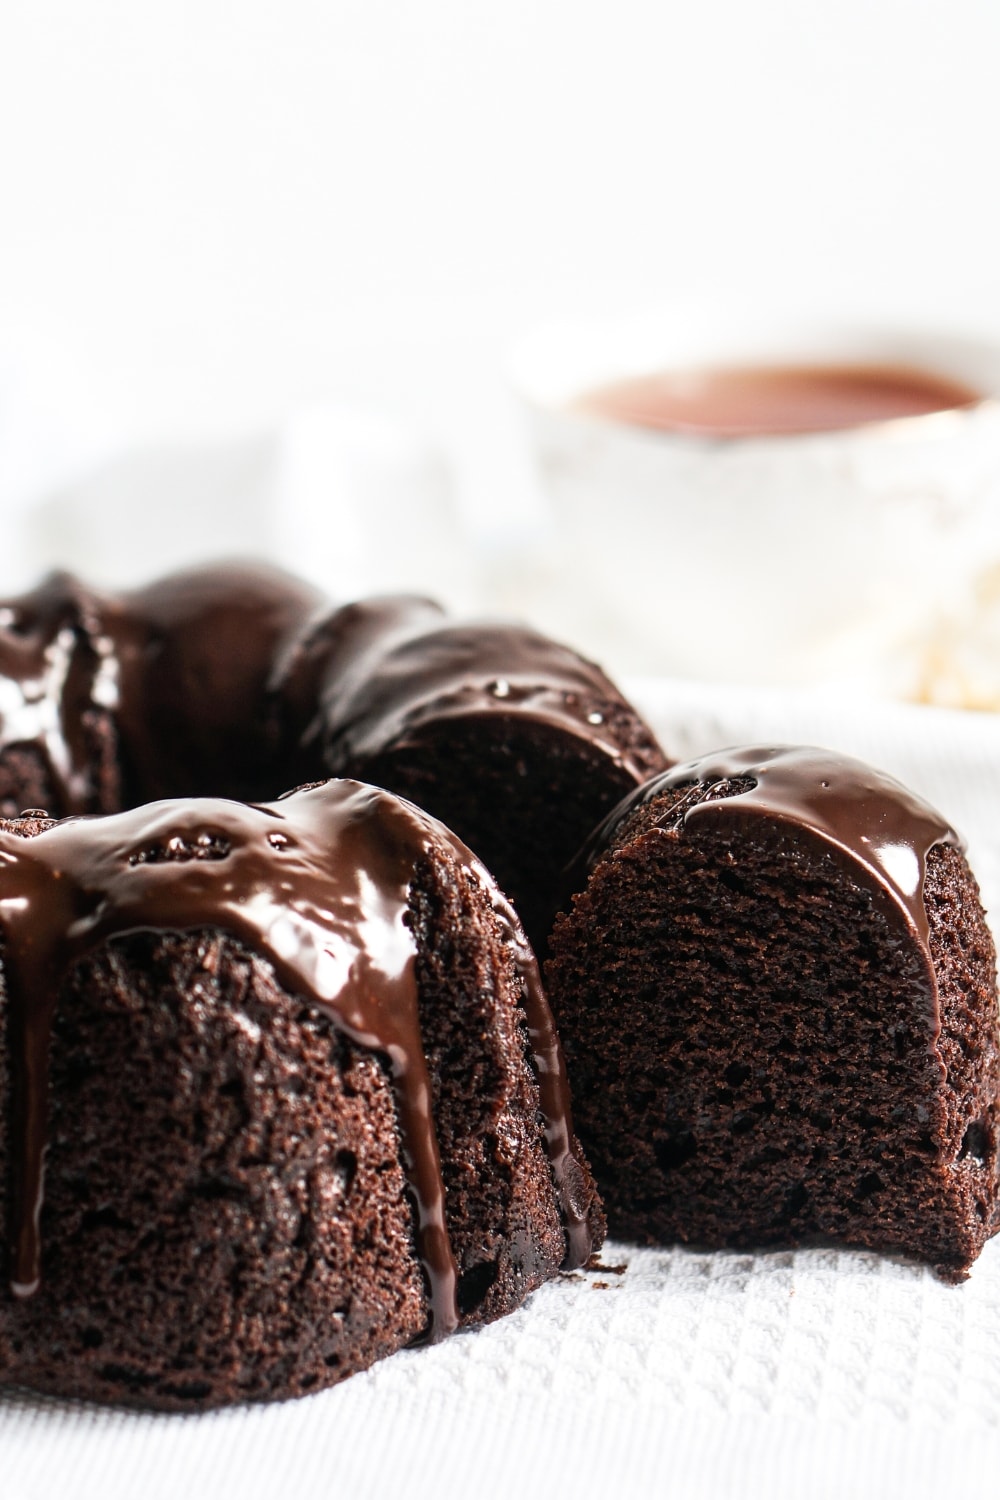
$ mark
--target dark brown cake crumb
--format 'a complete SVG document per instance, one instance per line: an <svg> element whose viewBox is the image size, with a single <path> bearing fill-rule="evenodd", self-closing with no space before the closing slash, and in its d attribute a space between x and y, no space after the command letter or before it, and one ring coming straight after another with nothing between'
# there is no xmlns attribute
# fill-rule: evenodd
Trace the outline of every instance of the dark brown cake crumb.
<svg viewBox="0 0 1000 1500"><path fill-rule="evenodd" d="M764 818L705 822L694 835L684 815L706 797L736 797L751 783L738 779L670 786L623 819L585 888L556 926L546 975L573 1085L577 1127L603 1193L612 1234L641 1242L748 1248L836 1241L920 1257L951 1279L961 1278L985 1242L997 1197L998 1066L995 955L973 878L959 849L943 842L928 852L924 896L930 943L925 950L895 907L832 851L789 822Z"/></svg>
<svg viewBox="0 0 1000 1500"><path fill-rule="evenodd" d="M635 774L583 741L526 718L518 721L498 717L450 722L446 718L404 745L352 766L342 774L358 775L415 802L455 831L483 860L514 905L534 947L542 954L561 894L564 866L595 825L636 783ZM649 775L665 765L663 753L648 746L636 725L620 725L624 744L629 733ZM602 701L601 710L611 716L610 706Z"/></svg>
<svg viewBox="0 0 1000 1500"><path fill-rule="evenodd" d="M53 1041L50 1137L42 1227L46 1252L42 1285L36 1296L19 1302L4 1288L0 1308L0 1375L54 1394L75 1394L93 1400L175 1409L303 1393L341 1378L422 1333L427 1317L421 1274L415 1257L390 1084L382 1063L347 1043L331 1023L281 991L265 965L231 939L208 933L180 936L136 934L77 966L57 1015ZM0 1134L0 1172L8 1173L4 1127Z"/></svg>

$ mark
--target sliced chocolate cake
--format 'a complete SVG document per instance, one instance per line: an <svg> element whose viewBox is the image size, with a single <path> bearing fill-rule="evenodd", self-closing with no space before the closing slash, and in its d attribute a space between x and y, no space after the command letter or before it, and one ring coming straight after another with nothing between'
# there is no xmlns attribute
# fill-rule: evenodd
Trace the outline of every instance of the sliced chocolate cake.
<svg viewBox="0 0 1000 1500"><path fill-rule="evenodd" d="M834 1241L915 1256L960 1279L989 1234L997 1202L998 1022L994 947L959 837L935 811L895 781L856 761L820 749L735 749L676 767L628 797L601 827L575 868L576 897L553 931L547 981L573 1084L576 1125L603 1194L612 1233L627 1239L708 1247L768 1247Z"/></svg>
<svg viewBox="0 0 1000 1500"><path fill-rule="evenodd" d="M572 1133L562 1060L532 954L513 913L480 863L437 822L386 792L353 782L329 782L255 808L222 801L161 802L108 818L0 825L0 1241L7 1271L0 1294L0 1380L70 1397L181 1409L300 1394L335 1382L408 1343L502 1316L560 1268L584 1264L604 1233L600 1206Z"/></svg>

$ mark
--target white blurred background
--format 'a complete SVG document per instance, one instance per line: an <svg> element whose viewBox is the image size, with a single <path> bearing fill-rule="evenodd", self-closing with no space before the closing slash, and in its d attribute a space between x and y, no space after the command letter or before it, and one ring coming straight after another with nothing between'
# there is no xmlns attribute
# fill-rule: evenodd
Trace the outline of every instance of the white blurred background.
<svg viewBox="0 0 1000 1500"><path fill-rule="evenodd" d="M668 0L517 0L489 7L464 0L241 0L130 4L115 0L10 0L0 11L0 501L7 529L0 583L9 588L53 560L117 581L204 553L262 547L346 594L389 585L442 586L462 604L507 597L540 513L526 446L504 375L504 350L515 333L544 319L629 311L666 298L781 303L1000 335L1000 9L995 0L718 0L701 6ZM458 585L448 546L475 564ZM294 547L272 525L277 511L290 518Z"/></svg>

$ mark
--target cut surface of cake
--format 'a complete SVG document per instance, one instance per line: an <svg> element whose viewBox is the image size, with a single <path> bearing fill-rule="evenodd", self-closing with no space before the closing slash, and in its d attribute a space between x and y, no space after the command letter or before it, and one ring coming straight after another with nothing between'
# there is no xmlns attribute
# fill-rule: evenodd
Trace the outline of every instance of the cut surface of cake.
<svg viewBox="0 0 1000 1500"><path fill-rule="evenodd" d="M990 1232L997 1206L998 1024L994 947L960 840L939 814L888 776L832 751L787 747L728 750L672 769L624 800L592 838L570 878L576 894L554 929L546 980L573 1082L576 1126L604 1197L612 1233L630 1240L714 1247L792 1246L833 1241L919 1257L951 1279L962 1278Z"/></svg>
<svg viewBox="0 0 1000 1500"><path fill-rule="evenodd" d="M344 781L320 784L257 807L207 799L158 803L107 818L8 822L0 826L0 1074L6 1107L0 1112L0 1239L8 1268L0 1298L0 1380L67 1396L179 1410L299 1394L331 1384L408 1343L502 1316L563 1267L584 1264L604 1233L600 1205L572 1133L562 1059L531 951L512 911L482 865L440 824L384 790Z"/></svg>
<svg viewBox="0 0 1000 1500"><path fill-rule="evenodd" d="M480 855L514 903L533 944L541 952L554 916L560 873L588 833L626 793L669 764L652 731L601 670L569 648L525 627L502 623L450 621L436 604L419 598L391 597L344 606L312 621L275 672L275 689L295 745L290 758L303 779L322 774L358 776L411 799L447 824Z"/></svg>

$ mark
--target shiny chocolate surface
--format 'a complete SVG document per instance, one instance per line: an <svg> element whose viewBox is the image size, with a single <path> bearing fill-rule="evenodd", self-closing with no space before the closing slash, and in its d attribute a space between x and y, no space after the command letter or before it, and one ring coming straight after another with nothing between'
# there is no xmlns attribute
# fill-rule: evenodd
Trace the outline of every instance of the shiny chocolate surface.
<svg viewBox="0 0 1000 1500"><path fill-rule="evenodd" d="M545 1120L544 1134L567 1230L567 1266L582 1264L591 1250L584 1212L573 1203L569 1101L561 1055L533 956L514 915L481 865L446 830L411 805L359 782L340 781L304 789L271 803L250 806L212 799L154 803L110 818L65 820L29 837L0 832L0 916L10 1017L13 1107L12 1284L15 1295L30 1296L44 1274L40 1224L47 1125L47 1076L51 1029L61 989L73 962L111 938L139 931L184 932L212 927L229 933L269 960L284 987L309 999L359 1045L388 1058L416 1217L417 1246L429 1284L432 1338L457 1326L456 1269L445 1220L444 1191L419 1022L415 941L408 922L410 886L418 857L441 848L469 867L489 895L523 981L524 1004Z"/></svg>
<svg viewBox="0 0 1000 1500"><path fill-rule="evenodd" d="M673 807L670 818L681 817L686 836L697 837L699 830L745 819L763 819L792 828L846 858L854 875L868 880L895 903L914 932L927 944L928 924L922 897L927 855L940 842L962 846L960 838L940 814L895 779L851 757L815 747L748 747L727 749L675 767L645 783L617 806L589 843L582 860L590 870L611 846L631 813L662 794L689 786L701 792L707 786L719 786L719 796ZM752 787L727 795L726 783L752 780Z"/></svg>

